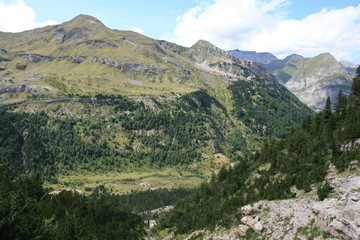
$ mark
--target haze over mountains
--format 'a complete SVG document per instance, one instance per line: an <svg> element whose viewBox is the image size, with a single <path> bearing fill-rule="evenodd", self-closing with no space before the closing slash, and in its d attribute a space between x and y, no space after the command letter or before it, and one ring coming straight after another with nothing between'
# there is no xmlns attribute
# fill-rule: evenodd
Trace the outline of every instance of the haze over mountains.
<svg viewBox="0 0 360 240"><path fill-rule="evenodd" d="M329 53L320 54L317 56L310 58L305 58L296 54L289 55L284 59L278 59L270 53L261 53L236 50L227 51L240 59L245 59L257 62L260 65L279 78L282 83L303 102L316 111L324 108L326 99L329 96L334 104L340 88L346 96L349 94L353 76L354 76L357 65L347 62L339 62Z"/></svg>

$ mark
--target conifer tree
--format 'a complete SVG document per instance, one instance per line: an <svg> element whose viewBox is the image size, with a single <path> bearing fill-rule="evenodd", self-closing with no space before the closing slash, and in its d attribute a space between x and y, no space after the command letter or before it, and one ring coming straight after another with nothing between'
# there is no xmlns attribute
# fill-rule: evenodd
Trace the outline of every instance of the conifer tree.
<svg viewBox="0 0 360 240"><path fill-rule="evenodd" d="M331 101L329 95L327 98L325 107L322 112L323 112L323 120L326 124L328 122L332 114L331 105Z"/></svg>
<svg viewBox="0 0 360 240"><path fill-rule="evenodd" d="M351 90L352 91L351 96L351 100L352 104L357 105L355 106L360 106L360 66L359 66L356 71L356 75L353 79L353 82Z"/></svg>
<svg viewBox="0 0 360 240"><path fill-rule="evenodd" d="M347 101L347 97L344 95L343 94L342 89L340 89L336 99L336 103L334 109L337 117L341 119L344 119L346 113Z"/></svg>

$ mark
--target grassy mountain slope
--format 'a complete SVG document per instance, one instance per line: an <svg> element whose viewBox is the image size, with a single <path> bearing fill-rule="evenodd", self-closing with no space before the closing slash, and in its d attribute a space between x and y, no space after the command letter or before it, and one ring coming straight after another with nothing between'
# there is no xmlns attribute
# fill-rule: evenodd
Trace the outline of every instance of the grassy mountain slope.
<svg viewBox="0 0 360 240"><path fill-rule="evenodd" d="M225 159L238 160L256 149L263 136L283 136L284 132L312 112L280 84L273 75L253 62L237 59L208 42L200 41L190 48L185 48L169 42L154 40L130 31L121 31L109 29L93 17L81 15L66 23L18 33L0 33L1 58L0 63L0 104L9 108L0 115L9 127L5 130L15 144L11 145L9 141L4 141L2 147L10 152L1 161L16 163L15 171L28 172L34 170L48 177L73 171L85 170L92 171L127 171L140 167L189 166L195 163L214 162L218 153L225 155Z"/></svg>

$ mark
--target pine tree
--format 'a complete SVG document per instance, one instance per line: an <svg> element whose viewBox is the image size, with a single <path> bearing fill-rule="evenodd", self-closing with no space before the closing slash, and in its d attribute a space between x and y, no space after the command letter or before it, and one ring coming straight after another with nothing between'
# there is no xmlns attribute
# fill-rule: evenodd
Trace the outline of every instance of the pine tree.
<svg viewBox="0 0 360 240"><path fill-rule="evenodd" d="M325 107L322 112L323 116L323 120L326 124L332 116L331 103L330 97L328 96L327 98Z"/></svg>
<svg viewBox="0 0 360 240"><path fill-rule="evenodd" d="M347 97L344 95L343 94L342 89L340 89L336 99L336 103L334 109L335 107L335 111L337 118L342 119L346 118L345 117L347 105Z"/></svg>
<svg viewBox="0 0 360 240"><path fill-rule="evenodd" d="M353 79L353 82L351 90L352 92L350 97L351 103L355 105L356 106L360 106L360 66L359 66L356 71L356 75Z"/></svg>

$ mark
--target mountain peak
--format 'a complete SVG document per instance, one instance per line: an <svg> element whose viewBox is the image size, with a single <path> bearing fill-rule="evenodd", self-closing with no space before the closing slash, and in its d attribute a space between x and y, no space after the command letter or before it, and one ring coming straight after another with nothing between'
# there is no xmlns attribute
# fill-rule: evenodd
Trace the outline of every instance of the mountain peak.
<svg viewBox="0 0 360 240"><path fill-rule="evenodd" d="M298 54L293 53L293 54L287 56L284 60L288 60L292 58L300 58L298 59L303 58L304 58L304 57Z"/></svg>
<svg viewBox="0 0 360 240"><path fill-rule="evenodd" d="M98 19L92 16L84 14L81 14L77 16L70 20L71 22L74 21L82 21L86 20L84 21L91 20L97 22L101 22Z"/></svg>
<svg viewBox="0 0 360 240"><path fill-rule="evenodd" d="M89 15L81 14L77 16L70 20L67 24L74 24L78 26L102 27L106 27L105 26L101 21L94 17Z"/></svg>
<svg viewBox="0 0 360 240"><path fill-rule="evenodd" d="M192 48L197 47L215 47L213 44L208 41L204 40L201 40L201 39L197 41L192 47Z"/></svg>
<svg viewBox="0 0 360 240"><path fill-rule="evenodd" d="M200 63L204 62L210 58L219 58L223 59L234 60L233 56L228 53L224 50L218 47L207 41L203 40L200 40L194 44L189 50L189 56L196 61Z"/></svg>

